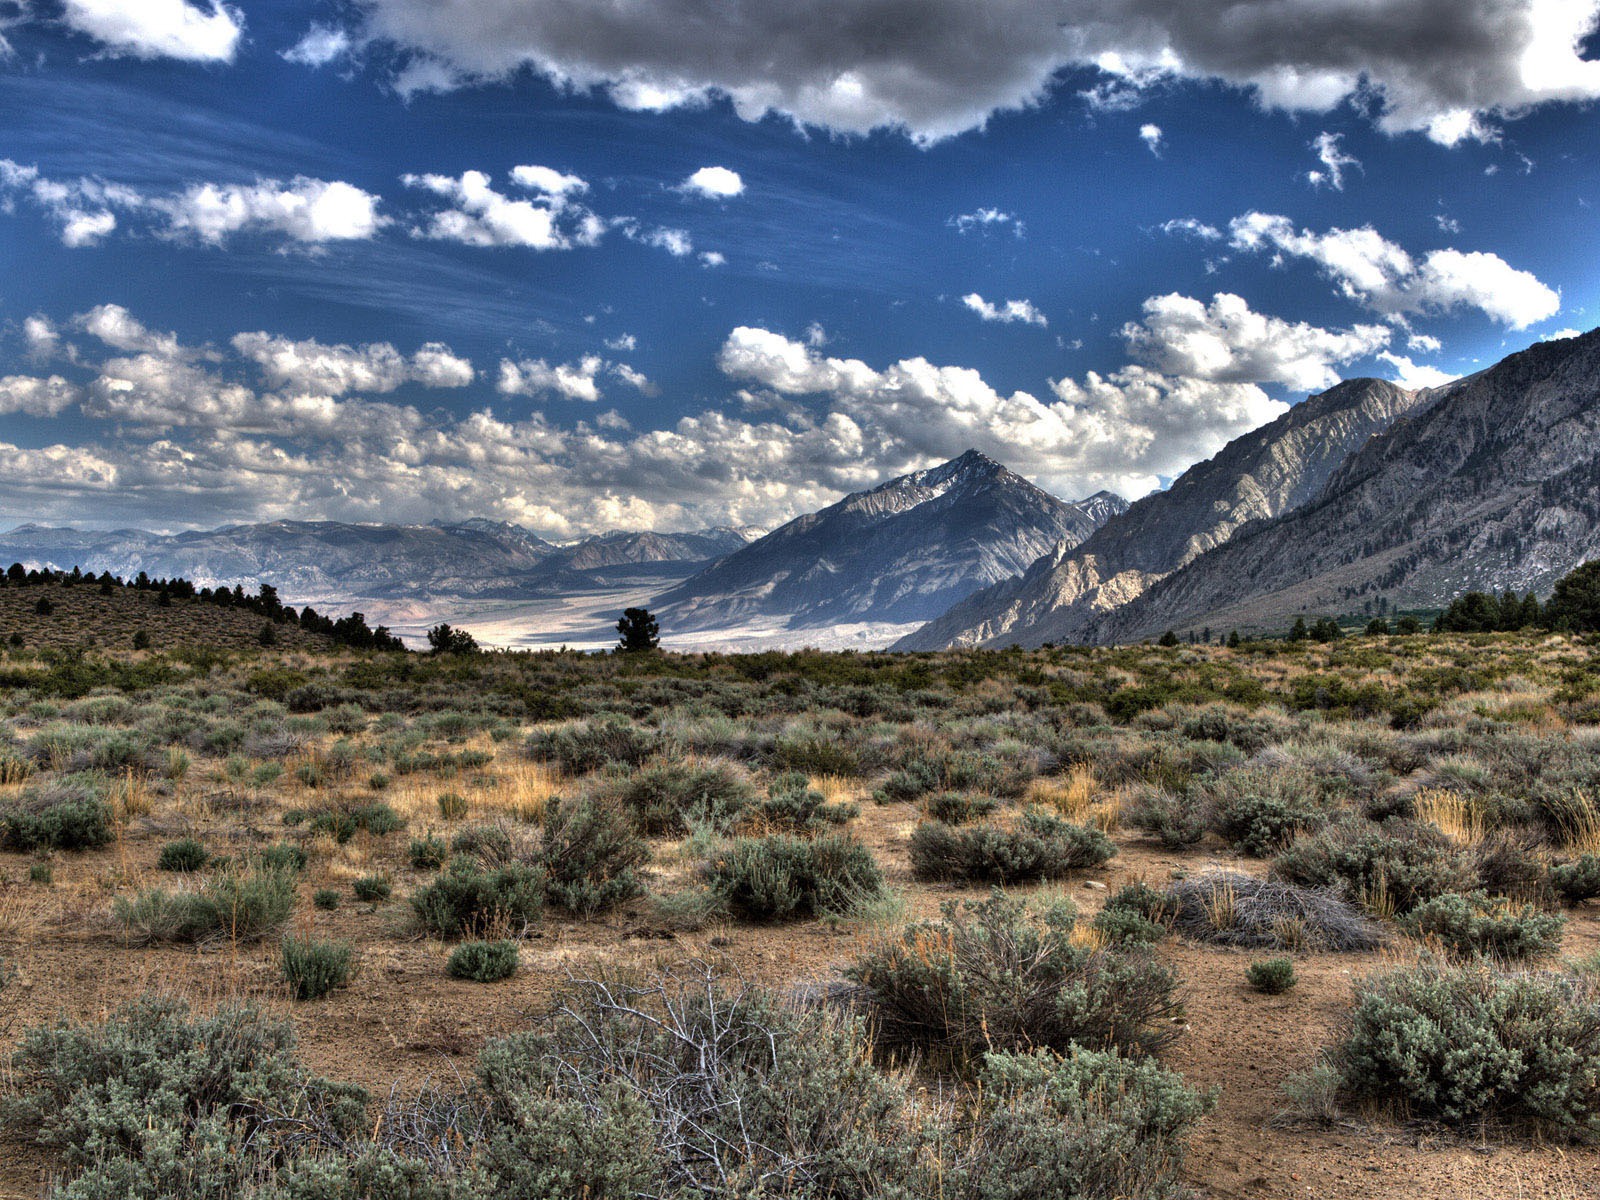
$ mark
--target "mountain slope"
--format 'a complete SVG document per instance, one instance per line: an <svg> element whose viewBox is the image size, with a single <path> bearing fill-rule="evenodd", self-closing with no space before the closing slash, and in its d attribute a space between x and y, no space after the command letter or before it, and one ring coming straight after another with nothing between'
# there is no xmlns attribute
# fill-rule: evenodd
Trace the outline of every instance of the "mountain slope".
<svg viewBox="0 0 1600 1200"><path fill-rule="evenodd" d="M756 620L785 620L792 629L861 622L906 623L929 619L980 587L1015 574L1059 542L1078 543L1124 502L1103 492L1078 506L1056 499L975 450L938 467L904 476L792 521L660 596L653 603L664 628L677 631L734 628Z"/></svg>
<svg viewBox="0 0 1600 1200"><path fill-rule="evenodd" d="M1536 345L1459 384L1438 403L1394 425L1343 464L1315 501L1281 519L1254 526L1161 583L1125 609L1102 618L1091 631L1096 640L1127 640L1190 624L1263 629L1286 626L1301 612L1349 613L1382 597L1395 607L1434 606L1467 589L1545 590L1567 570L1600 554L1600 330L1577 338Z"/></svg>
<svg viewBox="0 0 1600 1200"><path fill-rule="evenodd" d="M1302 402L1274 421L1229 443L1213 458L1188 469L1170 488L1137 501L1077 546L1059 545L1022 575L982 590L895 645L898 650L927 650L966 645L1080 641L1104 612L1127 604L1161 578L1226 541L1246 522L1278 516L1310 501L1351 454L1400 416L1436 402L1443 389L1411 392L1384 381L1365 379L1346 382Z"/></svg>

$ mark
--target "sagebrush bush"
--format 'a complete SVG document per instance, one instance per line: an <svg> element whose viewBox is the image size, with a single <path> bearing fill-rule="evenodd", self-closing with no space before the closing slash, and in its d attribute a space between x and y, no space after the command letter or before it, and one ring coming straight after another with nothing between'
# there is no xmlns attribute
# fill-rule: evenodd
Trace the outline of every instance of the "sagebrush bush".
<svg viewBox="0 0 1600 1200"><path fill-rule="evenodd" d="M600 798L586 798L573 802L552 802L546 811L541 846L547 900L558 907L586 917L610 909L640 894L644 888L635 871L649 860L649 849L636 832L630 816L619 804Z"/></svg>
<svg viewBox="0 0 1600 1200"><path fill-rule="evenodd" d="M1274 958L1254 962L1249 965L1246 974L1247 981L1256 991L1271 995L1281 994L1291 989L1298 982L1292 960L1288 958Z"/></svg>
<svg viewBox="0 0 1600 1200"><path fill-rule="evenodd" d="M529 736L524 748L528 757L536 761L548 762L567 774L585 774L613 765L638 767L662 748L661 739L655 732L615 718L580 722L554 728L537 730Z"/></svg>
<svg viewBox="0 0 1600 1200"><path fill-rule="evenodd" d="M1177 1035L1170 1019L1178 1010L1173 974L1142 950L1098 950L1073 942L1074 911L1059 905L1034 918L1018 903L997 893L979 904L945 904L942 921L914 924L874 946L847 968L845 976L858 985L884 1047L922 1051L969 1070L989 1051L1118 1047L1129 1053L1153 1053Z"/></svg>
<svg viewBox="0 0 1600 1200"><path fill-rule="evenodd" d="M987 825L952 828L937 821L920 825L910 838L910 854L913 871L919 879L1011 883L1061 877L1073 871L1102 863L1115 854L1115 844L1098 828L1073 824L1037 808L1024 813L1014 830Z"/></svg>
<svg viewBox="0 0 1600 1200"><path fill-rule="evenodd" d="M1202 811L1209 811L1209 825L1238 852L1257 857L1267 857L1283 849L1300 832L1313 831L1328 821L1328 806L1304 772L1264 767L1232 770L1193 786L1200 790Z"/></svg>
<svg viewBox="0 0 1600 1200"><path fill-rule="evenodd" d="M767 798L756 804L749 812L750 823L762 828L799 833L816 832L833 825L845 824L860 814L858 807L850 803L830 803L822 793L811 787L809 777L799 772L788 772L776 776L769 785Z"/></svg>
<svg viewBox="0 0 1600 1200"><path fill-rule="evenodd" d="M62 780L37 788L31 788L0 808L0 847L20 853L29 853L48 850L90 850L109 844L113 837L113 818L111 810L88 782Z"/></svg>
<svg viewBox="0 0 1600 1200"><path fill-rule="evenodd" d="M327 911L337 910L341 902L341 895L335 888L320 888L313 893L313 904L317 909Z"/></svg>
<svg viewBox="0 0 1600 1200"><path fill-rule="evenodd" d="M352 892L357 899L369 903L380 903L388 900L392 893L392 881L386 873L376 873L359 877L352 882Z"/></svg>
<svg viewBox="0 0 1600 1200"><path fill-rule="evenodd" d="M288 936L281 943L280 962L282 974L296 1000L309 1000L322 998L348 981L353 961L353 948L348 942L313 939L308 937Z"/></svg>
<svg viewBox="0 0 1600 1200"><path fill-rule="evenodd" d="M843 913L859 900L883 893L883 875L869 848L842 834L828 834L809 840L786 835L736 839L706 865L704 875L708 887L736 915L755 921L782 921L830 913Z"/></svg>
<svg viewBox="0 0 1600 1200"><path fill-rule="evenodd" d="M444 937L461 937L505 927L515 932L540 918L544 906L545 878L541 869L516 862L486 871L468 858L454 857L436 879L410 897L410 905L422 928Z"/></svg>
<svg viewBox="0 0 1600 1200"><path fill-rule="evenodd" d="M208 861L210 856L201 842L192 838L186 838L167 843L161 849L158 855L157 866L160 870L179 873L191 873L202 869Z"/></svg>
<svg viewBox="0 0 1600 1200"><path fill-rule="evenodd" d="M454 949L448 960L447 969L451 977L479 982L493 982L509 978L518 970L519 952L517 943L510 940L464 942Z"/></svg>
<svg viewBox="0 0 1600 1200"><path fill-rule="evenodd" d="M1591 1140L1600 1135L1600 994L1591 980L1555 973L1505 973L1484 962L1460 966L1422 965L1374 975L1361 985L1342 1033L1327 1055L1342 1094L1352 1100L1400 1107L1405 1114L1466 1126L1485 1121L1530 1122L1547 1135L1567 1140Z"/></svg>
<svg viewBox="0 0 1600 1200"><path fill-rule="evenodd" d="M1600 896L1600 855L1584 854L1572 861L1557 863L1549 869L1549 882L1552 889L1561 900L1572 906Z"/></svg>
<svg viewBox="0 0 1600 1200"><path fill-rule="evenodd" d="M1518 907L1480 891L1468 894L1450 893L1420 904L1401 921L1411 935L1442 947L1447 953L1459 956L1479 955L1508 960L1544 959L1558 953L1566 918L1558 914L1545 913L1530 904Z"/></svg>
<svg viewBox="0 0 1600 1200"><path fill-rule="evenodd" d="M1351 899L1380 911L1386 909L1403 914L1423 902L1451 892L1472 891L1477 879L1471 859L1433 825L1393 818L1378 826L1362 822L1345 822L1298 840L1273 860L1273 876L1298 885L1342 888Z"/></svg>
<svg viewBox="0 0 1600 1200"><path fill-rule="evenodd" d="M648 765L608 785L604 793L632 814L642 832L651 836L683 836L694 824L724 829L733 823L755 799L754 791L743 775L725 763L667 762Z"/></svg>
<svg viewBox="0 0 1600 1200"><path fill-rule="evenodd" d="M407 856L412 867L419 870L434 870L442 866L449 853L449 848L442 840L431 834L419 838L413 838L408 847Z"/></svg>
<svg viewBox="0 0 1600 1200"><path fill-rule="evenodd" d="M1125 810L1125 818L1131 826L1156 838L1169 848L1180 849L1197 843L1204 838L1208 827L1208 817L1198 795L1192 792L1176 792L1162 788L1145 788Z"/></svg>
<svg viewBox="0 0 1600 1200"><path fill-rule="evenodd" d="M300 872L306 868L308 861L307 854L302 848L291 843L280 842L268 846L259 851L255 857L261 867L268 870L290 872Z"/></svg>
<svg viewBox="0 0 1600 1200"><path fill-rule="evenodd" d="M261 868L246 870L227 869L204 881L196 891L145 890L133 899L117 898L113 908L114 916L131 939L142 942L256 941L277 931L291 917L295 899L295 879L292 873Z"/></svg>
<svg viewBox="0 0 1600 1200"><path fill-rule="evenodd" d="M949 826L962 825L991 816L999 806L999 800L992 796L968 792L941 791L929 795L925 802L925 811L930 819Z"/></svg>

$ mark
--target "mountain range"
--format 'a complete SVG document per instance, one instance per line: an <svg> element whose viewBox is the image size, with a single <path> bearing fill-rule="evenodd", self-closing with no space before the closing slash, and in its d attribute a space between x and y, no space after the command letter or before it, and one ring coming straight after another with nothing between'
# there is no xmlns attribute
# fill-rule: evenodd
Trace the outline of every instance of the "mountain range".
<svg viewBox="0 0 1600 1200"><path fill-rule="evenodd" d="M793 521L725 557L653 600L664 630L693 631L778 622L792 630L864 623L907 624L935 618L977 589L1013 576L1058 545L1076 545L1127 506L1120 497L1101 492L1075 504L1050 495L975 449L937 467L904 475Z"/></svg>

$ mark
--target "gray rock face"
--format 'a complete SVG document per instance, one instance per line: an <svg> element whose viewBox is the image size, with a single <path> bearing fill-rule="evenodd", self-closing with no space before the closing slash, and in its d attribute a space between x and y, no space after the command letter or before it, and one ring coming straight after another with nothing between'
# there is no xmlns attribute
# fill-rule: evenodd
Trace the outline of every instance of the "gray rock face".
<svg viewBox="0 0 1600 1200"><path fill-rule="evenodd" d="M142 570L154 578L181 576L203 586L272 583L287 601L335 597L399 599L451 596L511 598L557 594L611 567L673 564L677 579L748 542L746 534L726 528L687 534L611 533L559 547L516 525L477 519L450 525L404 526L283 521L166 535L127 529L105 533L27 525L0 535L0 558L33 566L135 575Z"/></svg>
<svg viewBox="0 0 1600 1200"><path fill-rule="evenodd" d="M1287 627L1296 615L1356 613L1382 597L1395 607L1436 606L1469 589L1545 592L1562 574L1600 553L1600 330L1577 338L1536 345L1454 386L1437 403L1413 412L1343 463L1314 501L1281 518L1242 529L1228 544L1197 559L1118 612L1105 615L1090 632L1097 641L1123 641L1190 626L1271 630Z"/></svg>
<svg viewBox="0 0 1600 1200"><path fill-rule="evenodd" d="M935 616L977 589L1017 573L1058 543L1077 544L1125 503L1104 492L1077 506L1058 500L975 450L941 466L901 477L787 524L659 596L652 604L666 629L691 630L734 628L760 620L785 619L790 628L808 628L855 622L911 622Z"/></svg>
<svg viewBox="0 0 1600 1200"><path fill-rule="evenodd" d="M1291 511L1313 499L1350 455L1397 419L1435 403L1444 390L1408 391L1385 381L1365 379L1346 382L1301 403L1276 420L1227 444L1216 456L1189 469L1166 490L1137 501L1078 545L1059 544L1022 574L979 592L895 645L899 650L929 650L957 646L1081 642L1104 614L1131 602L1160 579L1227 541L1245 524Z"/></svg>

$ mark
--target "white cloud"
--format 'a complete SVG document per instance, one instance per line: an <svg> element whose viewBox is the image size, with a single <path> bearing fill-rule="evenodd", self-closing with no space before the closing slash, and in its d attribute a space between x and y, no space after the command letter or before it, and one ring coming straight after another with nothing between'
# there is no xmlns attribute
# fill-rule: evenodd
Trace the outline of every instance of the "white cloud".
<svg viewBox="0 0 1600 1200"><path fill-rule="evenodd" d="M459 388L470 384L475 374L469 361L459 357L441 343L427 343L408 359L387 342L355 347L343 344L328 345L314 340L297 341L260 332L238 333L230 342L239 356L258 365L268 386L333 396L354 392L389 393L409 381L436 388Z"/></svg>
<svg viewBox="0 0 1600 1200"><path fill-rule="evenodd" d="M1163 374L1198 380L1237 383L1278 383L1299 392L1330 387L1341 379L1337 367L1373 353L1389 344L1392 331L1380 325L1359 325L1347 330L1330 330L1254 312L1242 297L1220 292L1209 304L1174 293L1145 300L1142 322L1126 324L1121 332L1131 352L1141 363Z"/></svg>
<svg viewBox="0 0 1600 1200"><path fill-rule="evenodd" d="M596 378L607 365L600 356L586 356L577 363L552 365L543 359L515 361L501 360L497 390L504 395L534 395L552 392L566 399L593 402L602 399Z"/></svg>
<svg viewBox="0 0 1600 1200"><path fill-rule="evenodd" d="M281 55L286 61L313 68L323 67L344 56L352 49L353 43L349 33L341 28L314 23L297 43Z"/></svg>
<svg viewBox="0 0 1600 1200"><path fill-rule="evenodd" d="M220 245L231 235L242 232L274 232L306 244L369 239L388 222L378 212L379 198L346 182L297 177L290 181L262 180L250 185L221 185L210 183L193 185L177 196L150 201L151 205L166 214L171 236L193 236L208 244Z"/></svg>
<svg viewBox="0 0 1600 1200"><path fill-rule="evenodd" d="M113 348L130 352L154 354L174 358L184 356L175 333L157 333L149 329L122 306L114 304L102 304L74 318L75 326Z"/></svg>
<svg viewBox="0 0 1600 1200"><path fill-rule="evenodd" d="M61 376L53 375L46 378L13 375L0 377L0 415L25 415L37 417L53 417L81 400L81 389Z"/></svg>
<svg viewBox="0 0 1600 1200"><path fill-rule="evenodd" d="M61 337L53 322L43 315L35 314L25 319L23 323L23 335L30 357L41 359L48 359L54 356L61 344Z"/></svg>
<svg viewBox="0 0 1600 1200"><path fill-rule="evenodd" d="M1492 136L1493 121L1547 102L1600 98L1600 63L1581 58L1578 43L1593 27L1600 0L1291 0L1248 4L1219 0L939 0L896 6L877 0L811 0L716 9L715 37L708 37L705 0L665 0L621 7L609 0L569 0L557 5L505 0L443 5L434 0L366 0L367 33L411 53L399 86L443 89L507 76L527 66L564 88L602 88L624 109L660 111L726 97L746 121L776 112L799 123L851 134L892 127L925 144L983 126L993 114L1040 103L1067 67L1098 68L1103 78L1091 91L1104 106L1133 104L1144 90L1172 79L1217 80L1250 90L1265 107L1325 113L1355 98L1390 132L1419 131L1444 144Z"/></svg>
<svg viewBox="0 0 1600 1200"><path fill-rule="evenodd" d="M731 198L741 195L746 188L739 172L720 166L707 166L698 169L689 176L681 186L684 191L715 199Z"/></svg>
<svg viewBox="0 0 1600 1200"><path fill-rule="evenodd" d="M644 374L627 364L617 363L610 365L610 372L625 384L648 396L659 396L660 388Z"/></svg>
<svg viewBox="0 0 1600 1200"><path fill-rule="evenodd" d="M1221 230L1194 217L1186 217L1166 221L1160 227L1162 232L1172 235L1182 234L1209 241L1219 241L1225 236Z"/></svg>
<svg viewBox="0 0 1600 1200"><path fill-rule="evenodd" d="M606 348L616 352L631 352L637 349L637 338L632 333L625 333L614 338L606 339L605 344Z"/></svg>
<svg viewBox="0 0 1600 1200"><path fill-rule="evenodd" d="M1008 300L997 305L986 300L976 292L962 296L962 303L986 322L1014 323L1020 322L1041 327L1048 326L1047 318L1028 299Z"/></svg>
<svg viewBox="0 0 1600 1200"><path fill-rule="evenodd" d="M719 251L705 251L700 254L700 260L703 266L710 268L720 267L726 264L726 256Z"/></svg>
<svg viewBox="0 0 1600 1200"><path fill-rule="evenodd" d="M1381 360L1391 365L1394 369L1393 381L1403 388L1415 390L1437 387L1455 381L1458 376L1428 365L1415 363L1408 357L1386 352L1376 356Z"/></svg>
<svg viewBox="0 0 1600 1200"><path fill-rule="evenodd" d="M1521 329L1555 314L1560 308L1560 296L1528 272L1517 270L1494 254L1443 249L1429 252L1419 260L1369 226L1354 230L1334 229L1324 234L1298 229L1286 217L1253 212L1235 219L1230 225L1231 245L1236 249L1305 259L1316 264L1345 297L1392 317L1465 308L1476 309L1510 328Z"/></svg>
<svg viewBox="0 0 1600 1200"><path fill-rule="evenodd" d="M1152 154L1160 157L1163 141L1163 132L1159 125L1151 123L1146 123L1139 129L1139 136Z"/></svg>
<svg viewBox="0 0 1600 1200"><path fill-rule="evenodd" d="M1443 348L1442 343L1438 338L1425 334L1410 332L1407 337L1407 349L1414 352L1427 353L1439 353Z"/></svg>
<svg viewBox="0 0 1600 1200"><path fill-rule="evenodd" d="M1353 167L1360 168L1361 163L1354 157L1343 152L1340 144L1342 135L1324 131L1310 144L1322 165L1322 169L1309 171L1306 180L1314 187L1326 185L1337 191L1342 191L1344 186L1344 173L1347 168Z"/></svg>
<svg viewBox="0 0 1600 1200"><path fill-rule="evenodd" d="M1541 335L1539 341L1548 342L1568 339L1583 336L1583 331L1572 328L1565 328L1547 334Z"/></svg>
<svg viewBox="0 0 1600 1200"><path fill-rule="evenodd" d="M971 212L954 216L947 222L963 234L974 232L987 232L1009 227L1018 238L1025 236L1025 224L1013 214L994 207L981 207Z"/></svg>
<svg viewBox="0 0 1600 1200"><path fill-rule="evenodd" d="M588 188L584 180L543 167L523 165L512 170L513 180L536 194L536 200L513 199L493 189L489 174L471 169L458 178L433 174L403 176L404 184L444 197L453 207L433 213L430 219L415 231L419 236L483 247L518 246L544 251L596 245L604 233L604 222L568 197Z"/></svg>
<svg viewBox="0 0 1600 1200"><path fill-rule="evenodd" d="M181 0L65 0L62 19L68 27L101 43L108 54L125 55L146 59L171 58L194 62L232 62L242 33L243 19L236 9L213 0L197 5Z"/></svg>

